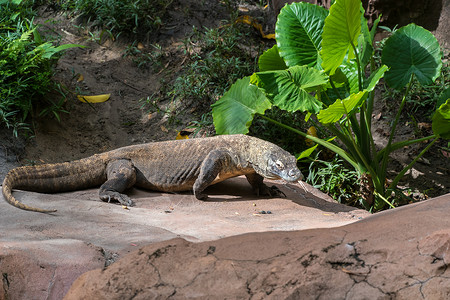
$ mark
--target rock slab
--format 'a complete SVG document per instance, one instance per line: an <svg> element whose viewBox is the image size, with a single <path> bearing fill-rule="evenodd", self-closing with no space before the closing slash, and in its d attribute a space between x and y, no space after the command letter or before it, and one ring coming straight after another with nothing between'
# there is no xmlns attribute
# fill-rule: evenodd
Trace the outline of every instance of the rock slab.
<svg viewBox="0 0 450 300"><path fill-rule="evenodd" d="M450 208L450 194L430 200L380 213L351 224L336 228L306 230L290 232L274 232L252 233L199 243L192 243L180 238L145 246L106 268L87 272L75 281L64 299L184 299L188 298L201 299L450 299L450 269L448 264L450 260L450 219L448 215Z"/></svg>
<svg viewBox="0 0 450 300"><path fill-rule="evenodd" d="M132 189L128 194L136 201L136 206L124 209L121 205L101 202L98 198L98 188L67 193L53 194L14 191L14 195L23 202L33 206L58 209L57 213L51 214L34 213L18 209L10 205L0 197L0 267L3 283L0 293L0 299L61 299L67 292L74 280L87 271L103 267L130 252L150 243L160 242L179 237L196 243L249 232L289 230L339 226L350 223L368 215L369 213L336 203L308 185L308 193L296 184L277 185L286 194L286 198L257 198L252 194L252 190L244 176L228 180L209 188L210 201L198 201L191 193L169 194Z"/></svg>

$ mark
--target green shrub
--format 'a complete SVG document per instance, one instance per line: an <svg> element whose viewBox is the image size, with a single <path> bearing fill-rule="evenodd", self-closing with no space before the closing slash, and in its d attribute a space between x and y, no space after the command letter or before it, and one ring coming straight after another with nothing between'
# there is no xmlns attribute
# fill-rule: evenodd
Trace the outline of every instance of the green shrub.
<svg viewBox="0 0 450 300"><path fill-rule="evenodd" d="M237 79L252 73L256 67L254 61L247 51L239 47L246 35L240 30L239 26L232 25L211 29L206 29L202 32L194 28L192 35L184 41L184 52L189 55L189 59L183 71L183 74L175 80L173 87L169 93L169 96L182 101L187 104L202 108L209 111L210 105L216 101Z"/></svg>
<svg viewBox="0 0 450 300"><path fill-rule="evenodd" d="M67 0L62 4L65 8L79 12L88 22L92 22L92 26L97 26L110 31L117 35L121 33L145 34L156 29L162 24L162 20L168 8L173 0L127 0L123 1L113 0Z"/></svg>
<svg viewBox="0 0 450 300"><path fill-rule="evenodd" d="M33 22L33 11L28 2L17 1L0 1L0 118L0 122L13 129L16 136L19 129L28 129L27 118L39 100L43 105L42 115L50 113L58 117L58 112L62 110L62 102L55 103L50 99L42 97L56 86L51 79L53 75L53 67L61 51L77 45L63 45L56 47L50 42L44 41Z"/></svg>
<svg viewBox="0 0 450 300"><path fill-rule="evenodd" d="M33 11L28 2L23 2L19 0L13 1L0 1L0 119L0 123L12 128L16 136L20 129L30 129L26 119L32 112L36 104L40 101L43 105L42 115L52 114L58 117L58 113L62 110L62 101L56 103L49 99L42 97L50 90L54 88L55 84L51 79L53 75L53 67L61 51L77 45L64 45L56 47L50 42L44 41L33 22Z"/></svg>
<svg viewBox="0 0 450 300"><path fill-rule="evenodd" d="M319 151L314 158L310 157L311 162L309 166L309 172L306 181L316 188L327 194L340 203L356 206L360 206L358 192L358 173L350 168L350 169L346 166L345 162L336 155L331 161L323 160L319 159Z"/></svg>

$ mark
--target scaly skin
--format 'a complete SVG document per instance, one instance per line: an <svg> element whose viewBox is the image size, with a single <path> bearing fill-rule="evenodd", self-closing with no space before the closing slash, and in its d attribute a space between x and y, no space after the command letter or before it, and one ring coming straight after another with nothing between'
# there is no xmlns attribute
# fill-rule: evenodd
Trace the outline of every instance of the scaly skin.
<svg viewBox="0 0 450 300"><path fill-rule="evenodd" d="M295 157L273 144L254 137L242 135L230 135L215 137L151 143L125 147L71 162L21 167L11 170L4 179L2 189L5 200L12 205L22 209L39 212L53 212L57 210L47 210L28 206L16 200L12 194L12 189L18 189L48 193L78 190L98 186L100 199L107 201L115 200L125 205L133 205L133 201L122 192L133 186L164 192L176 192L193 190L196 197L203 200L208 196L202 192L208 186L232 177L246 175L256 194L275 195L281 193L275 189L267 187L263 182L263 178L297 181L302 179L302 175L296 165Z"/></svg>

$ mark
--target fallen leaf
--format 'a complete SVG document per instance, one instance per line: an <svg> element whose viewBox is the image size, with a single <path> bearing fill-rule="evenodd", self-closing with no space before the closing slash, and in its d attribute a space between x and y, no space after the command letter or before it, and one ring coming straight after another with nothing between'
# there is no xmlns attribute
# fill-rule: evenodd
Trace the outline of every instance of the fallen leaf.
<svg viewBox="0 0 450 300"><path fill-rule="evenodd" d="M380 120L382 116L382 115L381 111L379 114L375 115L373 115L373 118L376 120Z"/></svg>
<svg viewBox="0 0 450 300"><path fill-rule="evenodd" d="M111 94L102 94L100 95L95 95L89 96L77 95L77 97L81 102L88 103L99 103L107 101L110 98Z"/></svg>
<svg viewBox="0 0 450 300"><path fill-rule="evenodd" d="M140 41L137 46L137 47L139 50L143 50L145 47L144 46Z"/></svg>
<svg viewBox="0 0 450 300"><path fill-rule="evenodd" d="M189 139L188 135L184 134L181 134L184 132L181 131L180 133L179 131L176 137L176 140Z"/></svg>
<svg viewBox="0 0 450 300"><path fill-rule="evenodd" d="M236 19L235 23L242 23L247 24L252 26L259 31L262 37L266 39L275 39L275 34L266 34L263 32L262 25L254 18L248 15L242 15L244 16L240 16Z"/></svg>
<svg viewBox="0 0 450 300"><path fill-rule="evenodd" d="M417 124L420 129L431 129L432 125L431 123L429 123L421 122Z"/></svg>
<svg viewBox="0 0 450 300"><path fill-rule="evenodd" d="M80 73L77 79L77 82L80 82L84 80L84 76L81 74Z"/></svg>
<svg viewBox="0 0 450 300"><path fill-rule="evenodd" d="M316 137L317 137L317 131L315 127L313 126L311 126L307 131L306 133L309 135ZM305 142L308 147L310 147L314 146L315 143L311 140L307 138L306 137Z"/></svg>
<svg viewBox="0 0 450 300"><path fill-rule="evenodd" d="M168 131L168 130L164 125L160 125L160 127L162 131L167 133Z"/></svg>

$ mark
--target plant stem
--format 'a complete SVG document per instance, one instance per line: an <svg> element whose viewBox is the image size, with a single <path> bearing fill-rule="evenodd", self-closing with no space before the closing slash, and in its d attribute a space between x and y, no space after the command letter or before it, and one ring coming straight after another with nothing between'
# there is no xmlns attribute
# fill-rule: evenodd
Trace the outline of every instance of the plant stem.
<svg viewBox="0 0 450 300"><path fill-rule="evenodd" d="M439 138L439 136L436 136L434 140L425 148L421 151L417 157L408 165L398 174L389 186L389 189L391 189L395 188L400 180L409 169L416 163L418 159L424 155L428 150Z"/></svg>
<svg viewBox="0 0 450 300"><path fill-rule="evenodd" d="M414 74L412 74L410 80L408 84L399 109L392 125L391 132L389 138L388 143L384 151L384 155L383 156L381 172L380 176L382 176L382 182L384 182L386 175L387 164L389 157L390 152L391 154L391 146L393 138L396 128L398 122L400 118L401 112L406 102L406 97L408 94L414 78Z"/></svg>
<svg viewBox="0 0 450 300"><path fill-rule="evenodd" d="M395 208L395 206L393 206L393 204L388 201L384 196L375 191L374 190L374 195L378 196L380 198L390 206L391 208Z"/></svg>
<svg viewBox="0 0 450 300"><path fill-rule="evenodd" d="M354 45L353 42L350 43L353 49L357 64L358 78L359 91L362 91L363 89L362 80L361 63L359 59L359 56L355 45Z"/></svg>
<svg viewBox="0 0 450 300"><path fill-rule="evenodd" d="M401 148L412 144L421 142L432 139L437 137L437 135L435 134L430 136L429 136L413 140L403 141L392 144L390 148L391 152L391 153L396 150ZM377 162L383 154L384 156L384 152L386 151L386 148L379 151L376 157Z"/></svg>
<svg viewBox="0 0 450 300"><path fill-rule="evenodd" d="M272 119L264 115L258 114L260 117L266 120L279 126L294 132L317 143L318 144L323 146L329 149L339 155L353 166L356 170L361 171L359 166L358 163L353 160L346 151L339 147L327 141L321 139L317 137L309 135L301 131L282 123Z"/></svg>
<svg viewBox="0 0 450 300"><path fill-rule="evenodd" d="M341 94L340 96L339 90L335 87L334 83L330 77L330 81L329 81L331 86L338 96L339 99L342 99Z"/></svg>

